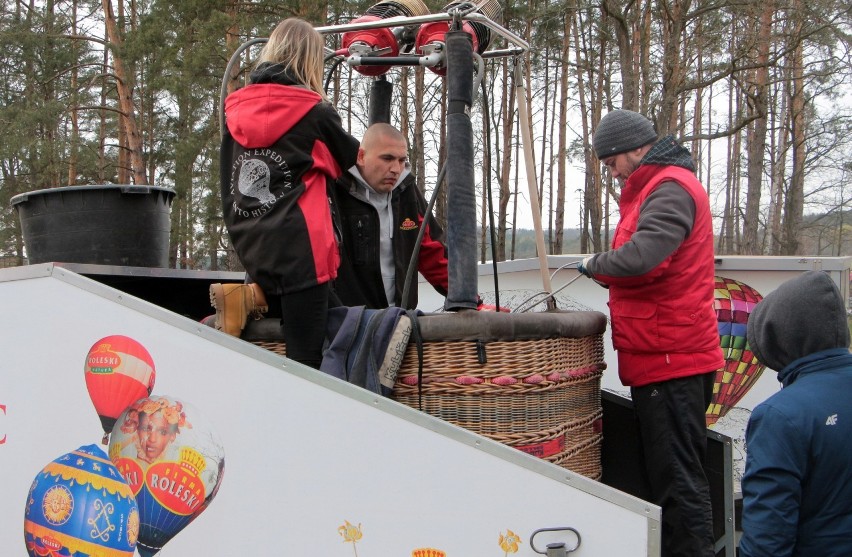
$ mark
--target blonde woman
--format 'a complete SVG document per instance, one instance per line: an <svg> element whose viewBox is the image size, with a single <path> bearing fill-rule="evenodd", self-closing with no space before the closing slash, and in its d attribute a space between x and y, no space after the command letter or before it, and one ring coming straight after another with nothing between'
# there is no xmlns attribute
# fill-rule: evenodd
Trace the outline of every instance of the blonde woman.
<svg viewBox="0 0 852 557"><path fill-rule="evenodd" d="M329 201L335 179L356 162L359 142L342 128L340 117L326 98L322 87L324 59L324 38L308 23L295 17L281 22L271 34L250 77L250 84L228 96L225 102L226 127L221 150L221 188L224 218L233 245L248 274L261 288L271 303L279 297L287 356L317 369L321 362L331 281L336 278L340 259Z"/></svg>

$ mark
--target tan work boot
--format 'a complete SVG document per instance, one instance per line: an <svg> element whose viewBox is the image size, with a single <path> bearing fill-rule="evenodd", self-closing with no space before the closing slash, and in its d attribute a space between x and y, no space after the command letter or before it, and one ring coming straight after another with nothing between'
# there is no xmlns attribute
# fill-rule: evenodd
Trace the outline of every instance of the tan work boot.
<svg viewBox="0 0 852 557"><path fill-rule="evenodd" d="M216 309L215 328L235 337L240 337L248 318L258 319L269 310L263 293L256 284L227 284L215 283L210 285L210 298L212 306Z"/></svg>

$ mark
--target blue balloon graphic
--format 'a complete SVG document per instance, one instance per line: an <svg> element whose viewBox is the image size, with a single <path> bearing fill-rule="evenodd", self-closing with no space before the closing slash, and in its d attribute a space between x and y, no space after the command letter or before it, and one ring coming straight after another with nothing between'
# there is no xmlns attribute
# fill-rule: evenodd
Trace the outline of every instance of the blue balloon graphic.
<svg viewBox="0 0 852 557"><path fill-rule="evenodd" d="M47 465L35 478L29 492L25 509L24 532L26 548L30 557L59 556L87 557L96 555L106 557L133 556L140 528L140 519L137 504L128 485L104 452L97 445L88 445L59 457Z"/></svg>

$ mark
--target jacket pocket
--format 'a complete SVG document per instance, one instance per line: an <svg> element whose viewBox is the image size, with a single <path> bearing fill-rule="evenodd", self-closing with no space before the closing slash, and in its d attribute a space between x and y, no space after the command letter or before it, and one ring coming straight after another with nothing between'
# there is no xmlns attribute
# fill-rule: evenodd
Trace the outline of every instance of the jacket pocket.
<svg viewBox="0 0 852 557"><path fill-rule="evenodd" d="M612 319L612 329L613 347L617 350L625 350L633 352L646 352L658 349L660 342L658 318L659 308L657 303L634 300L619 300L609 303Z"/></svg>
<svg viewBox="0 0 852 557"><path fill-rule="evenodd" d="M700 319L702 313L694 309L677 309L669 307L660 309L660 338L663 348L667 350L675 350L698 346L697 342L702 338L706 338L702 330L695 327L700 323L707 323ZM714 339L716 335L711 334Z"/></svg>
<svg viewBox="0 0 852 557"><path fill-rule="evenodd" d="M345 248L349 251L353 264L358 266L369 265L373 259L371 237L369 231L369 221L360 217L356 217L350 220L350 228L352 245Z"/></svg>

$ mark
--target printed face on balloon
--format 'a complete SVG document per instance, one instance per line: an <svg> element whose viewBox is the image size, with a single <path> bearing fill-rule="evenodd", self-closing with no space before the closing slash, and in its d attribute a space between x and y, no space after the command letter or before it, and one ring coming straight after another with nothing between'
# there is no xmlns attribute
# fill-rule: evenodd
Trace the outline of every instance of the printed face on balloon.
<svg viewBox="0 0 852 557"><path fill-rule="evenodd" d="M215 496L221 481L224 468L224 450L216 435L204 418L193 406L173 397L153 395L134 402L118 418L110 436L109 451L110 458L130 487L140 507L140 528L139 543L144 548L159 548L203 511Z"/></svg>
<svg viewBox="0 0 852 557"><path fill-rule="evenodd" d="M152 414L142 414L139 421L138 432L139 443L138 458L147 462L152 463L161 457L167 447L175 440L177 433L177 426L168 422L162 412L156 412Z"/></svg>
<svg viewBox="0 0 852 557"><path fill-rule="evenodd" d="M147 464L151 464L159 460L176 458L177 454L171 449L182 429L191 429L192 425L187 419L182 403L162 397L150 397L133 403L120 417L118 433L113 433L122 438L117 445L119 455L133 457Z"/></svg>

